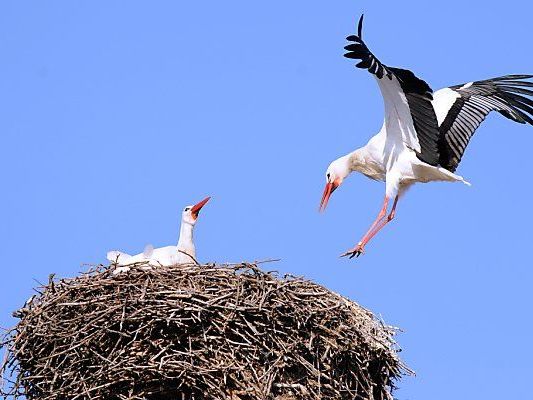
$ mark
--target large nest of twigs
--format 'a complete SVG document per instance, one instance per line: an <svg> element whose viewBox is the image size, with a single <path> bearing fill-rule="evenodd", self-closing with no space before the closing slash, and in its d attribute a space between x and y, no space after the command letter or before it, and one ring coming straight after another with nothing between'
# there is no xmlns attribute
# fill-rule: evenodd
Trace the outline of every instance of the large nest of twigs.
<svg viewBox="0 0 533 400"><path fill-rule="evenodd" d="M6 358L1 372L4 378L3 394L15 398L24 396L28 399L238 399L242 400L263 399L391 399L395 381L407 371L397 356L398 349L393 339L395 329L384 325L369 312L351 301L307 280L262 271L255 265L244 264L227 266L203 265L186 265L148 269L138 264L128 272L112 275L113 267L99 267L73 279L51 281L37 290L41 293L14 314L21 320L5 339Z"/></svg>

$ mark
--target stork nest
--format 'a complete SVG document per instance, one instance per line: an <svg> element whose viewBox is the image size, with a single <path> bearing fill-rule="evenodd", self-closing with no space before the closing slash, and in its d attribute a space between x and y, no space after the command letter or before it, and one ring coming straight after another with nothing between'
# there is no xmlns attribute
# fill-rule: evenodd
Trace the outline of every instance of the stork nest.
<svg viewBox="0 0 533 400"><path fill-rule="evenodd" d="M13 315L21 320L7 335L1 345L6 355L0 372L4 378L0 393L6 397L47 400L104 399L234 399L239 400L272 399L354 399L391 400L396 380L409 371L398 358L398 348L393 339L396 329L385 325L370 312L351 301L318 285L303 279L260 270L256 264L222 265L184 265L155 268L135 264L128 273L112 274L113 267L99 266L73 279L52 280L37 289L39 294Z"/></svg>

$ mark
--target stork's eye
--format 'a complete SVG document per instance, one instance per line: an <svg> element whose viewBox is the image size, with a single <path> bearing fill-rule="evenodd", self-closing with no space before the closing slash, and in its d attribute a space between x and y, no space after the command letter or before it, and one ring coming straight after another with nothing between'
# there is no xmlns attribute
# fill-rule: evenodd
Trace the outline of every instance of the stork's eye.
<svg viewBox="0 0 533 400"><path fill-rule="evenodd" d="M183 210L185 211L189 211L190 209L191 208L187 207Z"/></svg>
<svg viewBox="0 0 533 400"><path fill-rule="evenodd" d="M330 178L330 173L326 173L328 174L326 176L329 181Z"/></svg>

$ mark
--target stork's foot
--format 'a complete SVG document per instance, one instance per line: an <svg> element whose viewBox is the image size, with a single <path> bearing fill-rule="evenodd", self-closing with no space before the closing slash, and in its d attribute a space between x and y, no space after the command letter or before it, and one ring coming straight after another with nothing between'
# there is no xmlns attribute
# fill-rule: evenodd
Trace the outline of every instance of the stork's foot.
<svg viewBox="0 0 533 400"><path fill-rule="evenodd" d="M341 255L341 257L345 257L347 256L351 259L354 257L358 257L362 254L364 254L364 246L362 243L358 243L354 248L349 250Z"/></svg>

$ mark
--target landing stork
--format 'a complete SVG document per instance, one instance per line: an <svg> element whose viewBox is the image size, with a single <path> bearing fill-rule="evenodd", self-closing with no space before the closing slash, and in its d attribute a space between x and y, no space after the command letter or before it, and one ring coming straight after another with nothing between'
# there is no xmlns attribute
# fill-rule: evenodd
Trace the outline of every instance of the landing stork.
<svg viewBox="0 0 533 400"><path fill-rule="evenodd" d="M331 195L351 172L357 171L372 179L385 182L385 195L382 207L375 221L355 247L342 255L352 258L363 253L366 245L384 226L394 218L399 197L416 182L445 181L469 183L455 173L471 137L489 113L495 111L516 122L533 125L533 102L529 97L533 96L533 82L529 81L533 75L510 75L453 86L433 92L429 85L408 70L386 66L375 57L362 39L363 16L360 17L357 35L347 36L346 58L362 60L355 67L368 70L376 79L384 100L385 118L381 130L362 147L332 162L326 171L326 183L319 209L324 210ZM391 201L393 206L387 216Z"/></svg>

